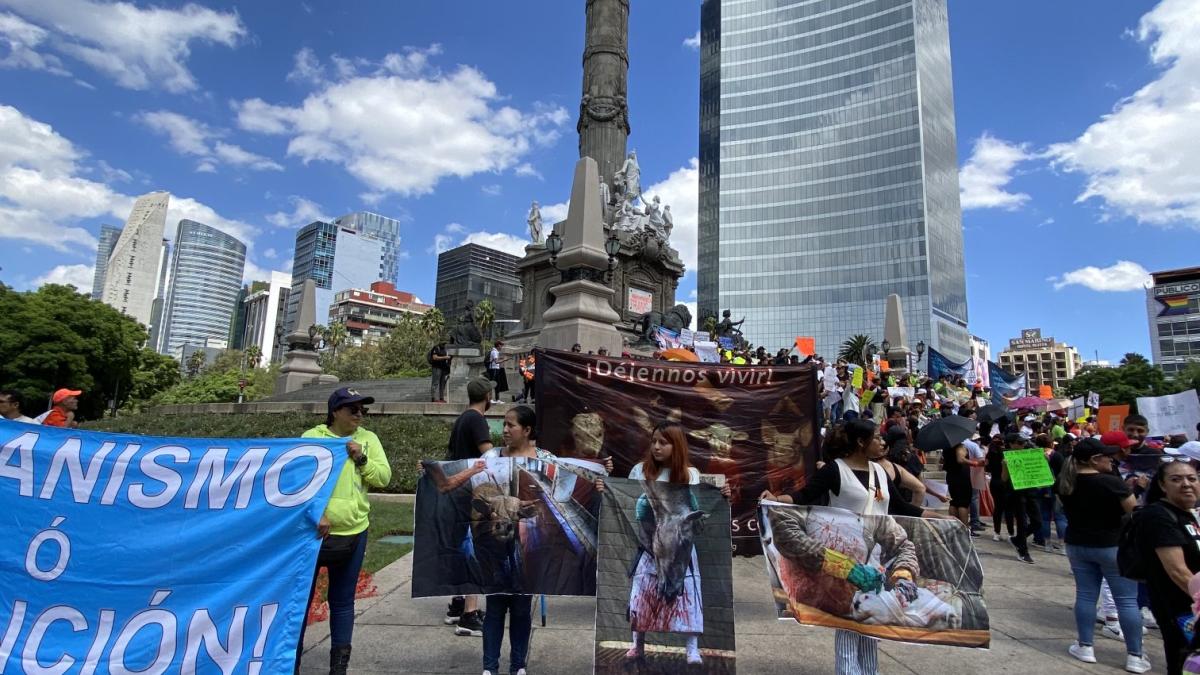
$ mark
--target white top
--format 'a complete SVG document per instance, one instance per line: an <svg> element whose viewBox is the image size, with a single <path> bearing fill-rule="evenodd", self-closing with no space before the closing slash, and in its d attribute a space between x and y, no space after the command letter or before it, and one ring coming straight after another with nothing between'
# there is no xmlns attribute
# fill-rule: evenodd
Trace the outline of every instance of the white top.
<svg viewBox="0 0 1200 675"><path fill-rule="evenodd" d="M963 441L963 445L967 449L969 458L972 459L984 459L986 456L986 451L977 443L969 439Z"/></svg>
<svg viewBox="0 0 1200 675"><path fill-rule="evenodd" d="M488 364L488 368L499 368L500 354L499 350L493 347L489 353Z"/></svg>
<svg viewBox="0 0 1200 675"><path fill-rule="evenodd" d="M630 480L646 480L641 461L633 467L628 477ZM700 483L700 473L698 469L694 467L688 467L689 484L696 485ZM662 482L669 482L670 478L670 468L663 468L658 476L657 481Z"/></svg>
<svg viewBox="0 0 1200 675"><path fill-rule="evenodd" d="M869 470L868 487L864 487L852 469L841 459L835 460L839 470L840 482L839 494L829 493L830 506L845 509L860 515L887 515L890 497L886 475L882 467L874 462L868 462ZM882 500L877 500L875 494L876 487L882 496Z"/></svg>
<svg viewBox="0 0 1200 675"><path fill-rule="evenodd" d="M1 419L8 419L8 421L24 423L29 424L39 424L40 422L34 419L27 416L22 415L14 418L0 418Z"/></svg>

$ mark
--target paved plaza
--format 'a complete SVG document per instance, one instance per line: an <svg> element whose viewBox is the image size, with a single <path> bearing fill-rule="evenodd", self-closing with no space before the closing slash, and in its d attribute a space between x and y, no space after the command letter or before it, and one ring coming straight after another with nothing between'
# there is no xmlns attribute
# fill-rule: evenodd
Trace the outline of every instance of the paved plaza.
<svg viewBox="0 0 1200 675"><path fill-rule="evenodd" d="M984 673L1090 673L1094 675L1124 673L1124 648L1122 642L1096 637L1097 665L1076 662L1065 652L1074 637L1072 612L1073 584L1065 555L1033 552L1037 565L1019 563L1010 544L976 540L985 574L985 589L992 624L992 647L990 652L882 642L880 669L883 674ZM451 629L442 625L445 599L411 599L411 554L376 574L379 596L359 601L351 672L365 674L481 673L481 639L456 637ZM833 672L832 630L776 621L762 558L734 559L737 632L738 672L748 674L824 674ZM591 673L595 601L575 598L548 598L548 626L542 628L535 612L530 674ZM328 625L316 624L309 629L303 673L314 675L328 671ZM1145 648L1157 672L1163 672L1161 640L1150 630ZM507 672L507 643L501 660L502 672Z"/></svg>

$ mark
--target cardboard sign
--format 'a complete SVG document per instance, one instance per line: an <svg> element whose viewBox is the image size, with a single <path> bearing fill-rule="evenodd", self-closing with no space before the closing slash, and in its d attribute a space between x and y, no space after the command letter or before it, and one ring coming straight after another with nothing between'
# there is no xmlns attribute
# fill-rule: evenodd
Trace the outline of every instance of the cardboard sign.
<svg viewBox="0 0 1200 675"><path fill-rule="evenodd" d="M1126 405L1115 405L1111 406L1101 406L1097 415L1097 425L1099 433L1122 430L1124 419L1130 414L1130 406Z"/></svg>
<svg viewBox="0 0 1200 675"><path fill-rule="evenodd" d="M888 395L892 398L905 398L911 401L916 397L916 389L913 387L888 387Z"/></svg>
<svg viewBox="0 0 1200 675"><path fill-rule="evenodd" d="M1004 452L1004 457L1014 489L1018 490L1043 487L1053 485L1054 478L1043 450L1036 448L1024 450L1009 450Z"/></svg>
<svg viewBox="0 0 1200 675"><path fill-rule="evenodd" d="M635 288L629 288L627 295L627 310L635 314L644 314L653 310L653 293Z"/></svg>
<svg viewBox="0 0 1200 675"><path fill-rule="evenodd" d="M1148 419L1150 435L1164 437L1176 434L1180 434L1191 437L1200 422L1200 401L1195 390L1189 390L1177 394L1155 397L1138 397L1137 402L1137 410Z"/></svg>
<svg viewBox="0 0 1200 675"><path fill-rule="evenodd" d="M1040 385L1039 390L1039 398L1048 399L1053 398L1053 393L1051 385Z"/></svg>

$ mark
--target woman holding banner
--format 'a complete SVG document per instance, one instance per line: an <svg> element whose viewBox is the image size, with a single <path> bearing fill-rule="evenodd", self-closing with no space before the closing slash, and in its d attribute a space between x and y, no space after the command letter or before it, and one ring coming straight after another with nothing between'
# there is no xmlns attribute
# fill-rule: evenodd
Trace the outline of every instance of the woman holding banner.
<svg viewBox="0 0 1200 675"><path fill-rule="evenodd" d="M875 460L884 457L884 445L875 425L862 419L834 426L826 441L824 452L828 462L816 472L805 487L793 495L774 495L768 491L761 495L760 499L799 504L820 504L827 499L829 506L848 510L859 515L895 515L915 517L945 517L891 496L899 494L898 489ZM827 549L826 560L821 568L860 588L874 588L880 585L901 591L911 600L917 597L917 559L912 542L900 537L902 529L889 539L897 549L884 554L898 561L887 580L864 560L848 560L846 553ZM840 629L835 632L835 661L837 675L872 675L878 672L877 639Z"/></svg>
<svg viewBox="0 0 1200 675"><path fill-rule="evenodd" d="M316 573L322 566L328 569L328 593L331 653L329 675L345 675L350 661L354 618L354 600L366 547L370 507L367 492L369 487L384 487L391 481L391 468L378 437L360 425L374 399L349 388L335 390L328 401L326 422L301 434L305 438L345 438L348 458L339 474L328 505L318 524L318 534L322 541L306 612L316 588ZM294 672L299 673L305 631L302 624Z"/></svg>
<svg viewBox="0 0 1200 675"><path fill-rule="evenodd" d="M1093 645L1097 601L1100 595L1102 580L1106 580L1113 595L1127 651L1127 671L1144 672L1150 668L1142 654L1142 618L1138 608L1136 583L1121 576L1117 561L1118 543L1124 516L1133 510L1136 501L1130 490L1112 470L1118 448L1104 445L1097 439L1084 439L1075 449L1069 465L1060 472L1057 490L1062 502L1068 525L1065 535L1066 551L1075 582L1075 618L1078 639L1068 650L1073 657L1086 663L1096 663Z"/></svg>

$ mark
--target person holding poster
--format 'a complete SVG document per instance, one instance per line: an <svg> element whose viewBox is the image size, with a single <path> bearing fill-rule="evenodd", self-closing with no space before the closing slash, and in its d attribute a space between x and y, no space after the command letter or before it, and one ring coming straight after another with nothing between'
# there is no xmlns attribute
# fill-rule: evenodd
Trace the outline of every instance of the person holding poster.
<svg viewBox="0 0 1200 675"><path fill-rule="evenodd" d="M383 488L391 481L391 468L377 435L360 426L369 406L375 398L361 395L355 389L341 388L332 393L328 401L326 422L303 433L303 438L345 438L349 460L344 464L327 507L318 524L317 535L323 539L309 595L309 606L316 587L316 574L322 566L328 569L328 593L331 654L330 659L330 675L345 675L351 657L355 596L367 542L370 506L367 494L369 487ZM302 625L297 653L295 672L300 673L300 655L303 651L304 629Z"/></svg>
<svg viewBox="0 0 1200 675"><path fill-rule="evenodd" d="M657 525L649 496L644 494L638 499L636 512L640 530L641 546L631 573L632 581L628 613L633 644L625 655L630 660L645 659L645 632L680 633L687 635L686 657L688 665L702 664L698 638L704 632L700 569L694 545L689 552L690 559L682 580L682 588L671 600L662 593L670 582L657 576L653 545ZM686 431L678 422L663 421L653 429L649 451L643 460L632 468L628 477L632 480L667 482L677 485L699 485L701 472L689 463ZM691 495L691 511L698 512L695 495ZM721 489L723 496L730 497L727 483ZM597 487L603 491L603 480L597 482Z"/></svg>
<svg viewBox="0 0 1200 675"><path fill-rule="evenodd" d="M1118 546L1123 517L1134 509L1136 500L1128 486L1112 471L1119 448L1105 445L1095 438L1082 440L1075 448L1069 465L1060 472L1057 489L1068 523L1065 539L1067 555L1075 581L1075 617L1078 639L1067 651L1077 659L1087 663L1096 663L1093 645L1097 601L1100 595L1102 581L1107 581L1115 602L1128 655L1127 664L1136 664L1142 657L1142 617L1138 608L1136 583L1120 575L1117 558Z"/></svg>
<svg viewBox="0 0 1200 675"><path fill-rule="evenodd" d="M760 496L762 500L801 504L819 504L827 498L829 506L848 510L857 515L893 515L940 518L945 517L898 499L890 499L899 490L876 461L884 456L884 446L875 425L866 420L855 420L834 426L826 440L825 455L829 460L800 491L792 495L775 495L767 491ZM849 597L843 588L848 585L860 590L896 589L911 601L917 598L918 590L914 582L919 571L914 545L898 527L878 533L871 543L883 547L882 557L895 560L889 578L885 580L875 568L867 564L872 547L860 542L851 549L822 548L823 559L814 573L797 569L797 573L815 575L813 587L828 588L830 596ZM878 672L878 639L838 628L835 632L835 660L837 675L872 675ZM890 520L879 520L886 525Z"/></svg>

